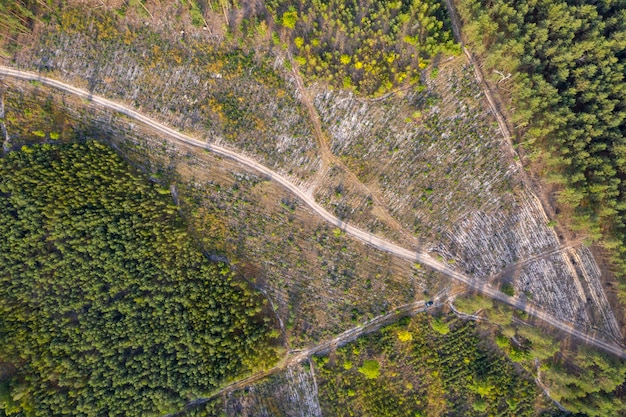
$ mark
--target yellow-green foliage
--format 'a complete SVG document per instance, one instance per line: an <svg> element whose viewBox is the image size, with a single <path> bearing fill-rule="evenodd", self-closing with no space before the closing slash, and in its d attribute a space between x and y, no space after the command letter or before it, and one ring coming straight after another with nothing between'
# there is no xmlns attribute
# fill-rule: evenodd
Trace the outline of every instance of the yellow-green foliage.
<svg viewBox="0 0 626 417"><path fill-rule="evenodd" d="M406 318L375 333L361 337L349 345L337 349L333 354L333 362L326 357L313 357L319 392L319 399L323 414L331 416L415 416L420 415L483 416L472 411L472 404L479 402L488 415L510 415L518 417L535 416L534 403L539 393L530 375L520 376L519 372L505 356L486 348L475 329L475 322L451 322L448 333L443 335L433 329L431 316L421 315L410 319ZM410 340L401 340L399 335L410 334ZM355 367L345 367L346 362L353 363ZM514 400L509 404L506 399Z"/></svg>
<svg viewBox="0 0 626 417"><path fill-rule="evenodd" d="M454 306L460 311L467 314L472 314L480 310L485 309L489 309L493 307L493 302L489 299L481 295L469 295L465 296L456 297L454 301Z"/></svg>
<svg viewBox="0 0 626 417"><path fill-rule="evenodd" d="M555 353L559 351L559 343L550 336L541 332L539 329L529 326L520 326L517 330L517 334L526 339L530 344L530 350L532 356L542 360L552 357Z"/></svg>
<svg viewBox="0 0 626 417"><path fill-rule="evenodd" d="M380 364L375 360L365 360L362 367L359 368L358 371L363 374L366 378L371 379L377 379L380 374Z"/></svg>
<svg viewBox="0 0 626 417"><path fill-rule="evenodd" d="M412 340L413 338L412 334L409 331L405 330L399 330L398 333L398 339L403 342L408 342Z"/></svg>
<svg viewBox="0 0 626 417"><path fill-rule="evenodd" d="M326 80L336 87L355 88L360 92L371 95L381 94L400 84L417 81L421 70L439 53L458 53L459 49L453 40L441 3L431 0L418 0L391 2L386 0L367 1L351 1L333 0L326 2L315 0L288 1L280 0L270 0L265 4L274 16L279 16L281 25L291 30L290 38L307 65L301 65L301 71L309 78Z"/></svg>
<svg viewBox="0 0 626 417"><path fill-rule="evenodd" d="M449 325L439 318L436 318L431 321L431 325L432 329L439 333L439 334L444 335L448 334L450 331Z"/></svg>
<svg viewBox="0 0 626 417"><path fill-rule="evenodd" d="M281 22L284 27L290 29L294 29L298 20L298 13L293 7L289 7L291 8L283 14L282 17Z"/></svg>
<svg viewBox="0 0 626 417"><path fill-rule="evenodd" d="M507 326L512 322L513 312L512 308L502 304L497 304L488 310L487 315L488 319L492 322L502 326Z"/></svg>

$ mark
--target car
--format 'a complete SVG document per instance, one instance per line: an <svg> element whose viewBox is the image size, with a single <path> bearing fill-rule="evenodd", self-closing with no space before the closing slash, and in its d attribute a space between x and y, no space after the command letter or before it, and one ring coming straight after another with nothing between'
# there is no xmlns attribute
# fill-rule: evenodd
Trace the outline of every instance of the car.
<svg viewBox="0 0 626 417"><path fill-rule="evenodd" d="M432 301L427 301L425 304L426 307L429 307L433 305L435 303Z"/></svg>

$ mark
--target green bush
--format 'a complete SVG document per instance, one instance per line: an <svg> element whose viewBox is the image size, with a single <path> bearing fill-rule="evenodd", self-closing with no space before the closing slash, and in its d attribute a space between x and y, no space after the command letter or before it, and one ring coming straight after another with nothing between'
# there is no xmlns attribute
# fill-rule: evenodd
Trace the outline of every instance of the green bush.
<svg viewBox="0 0 626 417"><path fill-rule="evenodd" d="M442 335L447 335L450 331L450 329L447 323L446 323L442 320L438 318L432 320L430 324L433 330Z"/></svg>
<svg viewBox="0 0 626 417"><path fill-rule="evenodd" d="M514 288L512 284L508 282L505 282L501 284L500 289L503 293L511 297L515 296L515 292Z"/></svg>
<svg viewBox="0 0 626 417"><path fill-rule="evenodd" d="M366 376L367 379L375 379L379 377L380 373L380 364L375 360L365 360L362 367L358 369L359 372Z"/></svg>
<svg viewBox="0 0 626 417"><path fill-rule="evenodd" d="M298 14L296 10L292 7L291 6L290 10L286 11L283 15L281 20L283 27L290 29L294 29L298 20Z"/></svg>

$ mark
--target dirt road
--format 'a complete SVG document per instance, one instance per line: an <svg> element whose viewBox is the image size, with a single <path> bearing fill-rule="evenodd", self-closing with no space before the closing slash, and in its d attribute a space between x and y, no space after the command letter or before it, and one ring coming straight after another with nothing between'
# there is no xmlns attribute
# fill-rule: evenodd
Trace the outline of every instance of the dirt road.
<svg viewBox="0 0 626 417"><path fill-rule="evenodd" d="M382 197L378 191L369 187L364 183L338 158L333 154L329 146L330 140L324 132L320 118L312 99L305 87L296 62L293 59L292 55L288 52L287 56L293 68L292 72L301 101L307 110L309 117L314 128L314 135L317 141L322 163L320 168L312 181L312 187L309 193L313 196L316 187L322 182L324 177L329 169L334 166L339 167L349 180L354 185L366 196L372 198L374 205L379 209L378 212L382 220L392 227L406 239L406 242L417 244L417 239L401 225L399 221L392 216L383 201Z"/></svg>
<svg viewBox="0 0 626 417"><path fill-rule="evenodd" d="M176 131L123 105L98 96L60 81L45 77L38 74L23 71L0 65L0 76L7 76L23 80L34 81L83 98L108 109L116 111L140 122L171 138L190 145L208 150L218 155L229 158L264 175L282 186L297 196L319 216L329 223L339 228L352 237L380 250L413 262L418 262L463 283L487 296L524 311L528 314L542 320L551 325L592 345L626 359L626 352L621 346L607 342L576 329L573 324L561 322L545 312L517 298L508 296L492 287L487 283L472 278L435 259L425 252L406 249L344 222L331 214L321 206L306 192L282 176L249 157L223 147L206 143Z"/></svg>
<svg viewBox="0 0 626 417"><path fill-rule="evenodd" d="M238 380L222 388L206 397L196 399L188 403L182 411L176 414L171 414L164 417L173 417L181 414L185 411L202 405L219 396L243 389L271 375L278 373L296 365L306 360L311 356L319 353L323 353L346 344L365 334L371 333L379 329L385 325L392 323L405 316L420 313L432 308L439 308L444 300L442 298L446 290L443 290L433 298L433 304L427 307L423 300L401 306L384 315L378 316L363 324L347 330L333 338L322 342L317 345L306 349L290 351L285 358L272 368L268 370L254 374L248 377Z"/></svg>

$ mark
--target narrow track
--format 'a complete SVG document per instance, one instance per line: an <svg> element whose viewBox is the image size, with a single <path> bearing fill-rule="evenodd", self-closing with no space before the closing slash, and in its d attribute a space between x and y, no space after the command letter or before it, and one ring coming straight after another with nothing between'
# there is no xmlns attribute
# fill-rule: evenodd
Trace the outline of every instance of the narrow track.
<svg viewBox="0 0 626 417"><path fill-rule="evenodd" d="M321 182L331 167L335 166L341 169L346 175L349 180L353 184L366 196L370 197L379 210L380 219L392 226L407 241L417 245L418 240L395 218L391 215L387 207L383 202L383 198L378 191L371 188L360 180L340 159L333 154L329 146L329 138L325 133L317 110L300 74L298 65L293 59L291 53L287 52L287 58L291 63L293 70L292 72L301 101L307 110L311 122L314 127L314 135L316 138L322 161L321 166L312 181L312 187L309 193L314 196L315 188Z"/></svg>
<svg viewBox="0 0 626 417"><path fill-rule="evenodd" d="M287 355L274 367L233 382L205 397L196 399L188 403L182 411L174 414L169 414L163 417L172 417L184 414L184 412L202 405L219 396L243 389L267 377L294 366L306 360L311 356L320 353L324 353L353 341L363 335L376 331L385 325L392 323L403 317L416 314L440 307L447 289L444 289L433 298L433 304L427 307L423 300L397 307L389 313L375 317L363 324L347 330L333 338L306 349L289 351Z"/></svg>
<svg viewBox="0 0 626 417"><path fill-rule="evenodd" d="M514 297L510 297L481 281L472 278L435 259L425 252L406 249L344 222L331 214L321 206L307 193L282 176L249 157L223 147L206 143L174 130L125 106L62 82L33 73L0 65L0 75L28 81L34 81L80 97L106 108L116 111L142 123L169 137L192 146L208 150L216 154L233 160L266 176L297 196L325 221L339 228L354 238L380 250L413 262L418 262L462 283L485 295L521 310L593 346L611 353L621 358L626 358L626 351L619 345L605 341L576 329L572 323L564 323L532 305Z"/></svg>

